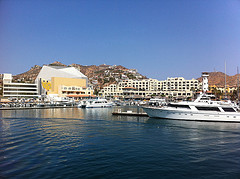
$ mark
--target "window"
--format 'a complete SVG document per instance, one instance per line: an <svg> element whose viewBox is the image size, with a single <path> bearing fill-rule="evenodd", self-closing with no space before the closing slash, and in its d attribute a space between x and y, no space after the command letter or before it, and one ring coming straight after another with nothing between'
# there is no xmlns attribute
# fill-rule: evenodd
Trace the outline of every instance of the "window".
<svg viewBox="0 0 240 179"><path fill-rule="evenodd" d="M211 111L215 111L220 112L220 109L217 107L202 107L198 106L197 108L197 106L195 107L199 110Z"/></svg>
<svg viewBox="0 0 240 179"><path fill-rule="evenodd" d="M175 104L171 104L171 103L167 105L170 107L183 108L185 108L190 109L189 105L185 105Z"/></svg>
<svg viewBox="0 0 240 179"><path fill-rule="evenodd" d="M227 107L223 107L222 109L226 112L236 112L233 108Z"/></svg>

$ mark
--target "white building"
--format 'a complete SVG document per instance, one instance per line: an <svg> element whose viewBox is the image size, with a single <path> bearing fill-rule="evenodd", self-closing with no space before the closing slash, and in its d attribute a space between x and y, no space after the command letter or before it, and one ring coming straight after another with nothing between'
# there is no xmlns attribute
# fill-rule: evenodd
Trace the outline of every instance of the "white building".
<svg viewBox="0 0 240 179"><path fill-rule="evenodd" d="M77 79L86 79L87 83L88 81L88 80L87 76L86 76L77 69L74 67L56 66L46 66L44 65L38 75L35 81L38 83L40 79L44 79L50 81L51 81L52 76L53 77L72 78Z"/></svg>
<svg viewBox="0 0 240 179"><path fill-rule="evenodd" d="M29 98L34 98L38 97L37 90L37 84L23 83L12 83L12 74L3 74L3 97L13 97L22 98L20 97Z"/></svg>
<svg viewBox="0 0 240 179"><path fill-rule="evenodd" d="M114 97L116 96L124 98L127 95L139 95L144 97L153 95L170 97L180 98L192 97L193 93L193 91L197 91L200 87L198 80L194 79L190 80L186 80L182 77L177 77L179 78L167 78L167 80L161 81L154 79L131 80L125 80L117 84L112 84L108 86L103 88L101 92L104 97Z"/></svg>
<svg viewBox="0 0 240 179"><path fill-rule="evenodd" d="M41 86L42 80L43 80L51 82L51 88L48 92L48 94L56 94L60 96L65 96L68 94L79 94L87 90L87 94L89 90L88 83L88 78L77 69L75 67L55 66L43 66L37 77L35 81L39 86L38 93L39 95L46 94L46 90ZM70 89L72 90L67 90ZM75 90L78 89L80 90Z"/></svg>

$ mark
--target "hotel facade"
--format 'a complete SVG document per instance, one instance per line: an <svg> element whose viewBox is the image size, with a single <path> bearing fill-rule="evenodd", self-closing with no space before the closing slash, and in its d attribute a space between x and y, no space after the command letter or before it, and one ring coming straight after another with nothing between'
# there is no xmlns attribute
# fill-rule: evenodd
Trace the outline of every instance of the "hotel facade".
<svg viewBox="0 0 240 179"><path fill-rule="evenodd" d="M201 89L201 84L198 80L194 79L190 80L186 80L182 77L178 77L176 78L167 78L167 80L161 81L154 79L132 80L126 80L121 82L117 84L112 84L108 86L103 88L101 91L102 96L108 98L118 97L121 98L125 98L129 96L140 96L144 97L155 96L169 97L180 98L190 98L193 96L193 92L198 90Z"/></svg>

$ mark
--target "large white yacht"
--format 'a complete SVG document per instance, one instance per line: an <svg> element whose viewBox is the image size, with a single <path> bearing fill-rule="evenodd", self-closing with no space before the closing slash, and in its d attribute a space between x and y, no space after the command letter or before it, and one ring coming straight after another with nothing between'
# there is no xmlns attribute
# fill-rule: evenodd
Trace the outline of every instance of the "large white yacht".
<svg viewBox="0 0 240 179"><path fill-rule="evenodd" d="M237 110L237 106L232 103L228 103L220 101L215 101L211 100L211 96L207 95L206 92L208 88L208 73L204 72L203 74L202 72L203 82L203 93L199 95L199 97L193 102L183 102L169 103L168 105L159 107L151 106L147 107L143 107L144 111L150 116L148 117L161 118L173 119L182 120L206 121L227 122L240 122L240 114Z"/></svg>
<svg viewBox="0 0 240 179"><path fill-rule="evenodd" d="M79 103L78 107L85 108L95 108L112 107L113 105L113 103L111 102L109 102L105 99L98 98L96 99L92 99L84 100Z"/></svg>

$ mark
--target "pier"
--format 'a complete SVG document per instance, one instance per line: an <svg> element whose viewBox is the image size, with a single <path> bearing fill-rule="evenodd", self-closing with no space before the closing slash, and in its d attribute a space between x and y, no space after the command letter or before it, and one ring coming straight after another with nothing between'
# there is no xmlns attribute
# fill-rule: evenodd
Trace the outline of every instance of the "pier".
<svg viewBox="0 0 240 179"><path fill-rule="evenodd" d="M129 111L122 112L121 109L117 109L119 110L112 112L112 115L116 115L131 116L137 116L144 117L148 117L147 113L141 112L139 112L139 109L137 112Z"/></svg>

